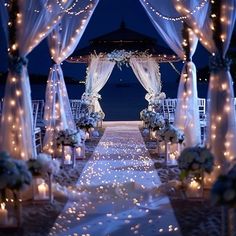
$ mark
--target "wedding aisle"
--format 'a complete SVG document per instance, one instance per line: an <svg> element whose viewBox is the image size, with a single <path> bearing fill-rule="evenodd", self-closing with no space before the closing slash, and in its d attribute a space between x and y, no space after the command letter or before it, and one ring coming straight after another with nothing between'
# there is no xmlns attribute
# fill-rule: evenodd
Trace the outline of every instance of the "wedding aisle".
<svg viewBox="0 0 236 236"><path fill-rule="evenodd" d="M181 235L177 221L175 217L168 198L159 194L157 188L160 184L160 180L155 170L138 128L138 122L108 122L106 130L91 159L85 167L77 185L76 197L71 198L68 202L52 228L50 234L60 236L64 235L81 236L118 236L141 235L145 236L168 235Z"/></svg>

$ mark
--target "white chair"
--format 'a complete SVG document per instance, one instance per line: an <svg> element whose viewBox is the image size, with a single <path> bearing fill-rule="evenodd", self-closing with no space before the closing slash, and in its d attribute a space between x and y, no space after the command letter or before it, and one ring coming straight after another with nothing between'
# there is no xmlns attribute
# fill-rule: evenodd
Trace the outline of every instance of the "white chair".
<svg viewBox="0 0 236 236"><path fill-rule="evenodd" d="M177 105L177 99L165 99L165 101L164 101L166 104L168 108L169 116L169 121L170 123L174 123L175 115L175 113Z"/></svg>
<svg viewBox="0 0 236 236"><path fill-rule="evenodd" d="M73 118L75 119L73 120L77 120L81 117L88 113L89 113L89 106L84 103L84 102L80 100L76 100L70 99L70 104Z"/></svg>
<svg viewBox="0 0 236 236"><path fill-rule="evenodd" d="M36 119L36 126L38 127L42 127L40 128L44 127L43 114L44 116L44 104L45 106L44 100L32 100L32 104L38 104L38 111Z"/></svg>
<svg viewBox="0 0 236 236"><path fill-rule="evenodd" d="M42 141L41 128L39 127L37 127L37 120L39 108L39 103L35 102L32 103L33 119L33 126L34 130L35 142L37 153L41 152L42 148Z"/></svg>
<svg viewBox="0 0 236 236"><path fill-rule="evenodd" d="M198 104L199 114L200 122L201 134L202 142L204 143L206 131L206 99L202 98L198 98Z"/></svg>
<svg viewBox="0 0 236 236"><path fill-rule="evenodd" d="M175 113L177 104L177 99L165 99L162 103L162 114L164 118L164 119L168 119L171 124L175 123L174 122Z"/></svg>

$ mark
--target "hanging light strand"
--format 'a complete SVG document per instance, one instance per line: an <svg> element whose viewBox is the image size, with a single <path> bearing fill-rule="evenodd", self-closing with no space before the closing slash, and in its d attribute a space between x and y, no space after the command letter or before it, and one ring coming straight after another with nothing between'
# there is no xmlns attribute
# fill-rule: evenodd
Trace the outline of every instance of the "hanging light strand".
<svg viewBox="0 0 236 236"><path fill-rule="evenodd" d="M62 5L67 1L65 0L61 0L61 2L58 0L57 1L57 3L61 9L62 10L66 13L70 15L74 15L77 16L85 12L91 8L92 8L93 4L93 0L89 0L89 2L83 9L81 8L78 9L78 11L73 11L73 10L77 5L79 1L80 0L75 0L72 5L68 8L66 8Z"/></svg>
<svg viewBox="0 0 236 236"><path fill-rule="evenodd" d="M169 61L170 62L168 62L175 72L179 75L181 75L181 74L177 69L173 63Z"/></svg>
<svg viewBox="0 0 236 236"><path fill-rule="evenodd" d="M199 5L195 6L193 10L190 10L192 11L186 9L187 14L185 15L180 16L176 17L168 16L164 15L161 13L150 4L151 3L147 1L149 0L143 0L144 3L149 7L151 11L155 13L156 15L165 20L172 21L181 21L185 19L189 18L189 16L194 14L202 9L207 4L208 0L202 0ZM178 7L182 7L180 6L175 6ZM179 0L177 0L178 3Z"/></svg>

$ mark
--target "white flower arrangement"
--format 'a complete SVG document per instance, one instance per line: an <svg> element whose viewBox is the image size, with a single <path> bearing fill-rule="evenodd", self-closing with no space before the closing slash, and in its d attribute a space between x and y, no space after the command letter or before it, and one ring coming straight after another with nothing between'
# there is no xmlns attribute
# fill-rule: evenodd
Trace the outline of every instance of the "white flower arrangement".
<svg viewBox="0 0 236 236"><path fill-rule="evenodd" d="M167 122L166 121L165 127L159 131L158 132L158 139L160 142L165 141L165 142L178 143L183 143L185 137L183 132Z"/></svg>
<svg viewBox="0 0 236 236"><path fill-rule="evenodd" d="M163 92L162 92L158 94L153 92L151 93L147 93L145 97L145 98L149 103L149 105L154 106L160 106L163 100L166 99L166 94Z"/></svg>
<svg viewBox="0 0 236 236"><path fill-rule="evenodd" d="M84 130L80 129L78 129L79 135L80 133L81 142L84 143L86 139L86 132Z"/></svg>
<svg viewBox="0 0 236 236"><path fill-rule="evenodd" d="M146 108L144 109L140 112L140 118L143 122L144 121L145 124L148 124L152 116L153 117L155 116L155 112L151 111Z"/></svg>
<svg viewBox="0 0 236 236"><path fill-rule="evenodd" d="M219 176L215 183L214 183L212 188L211 191L211 196L212 202L216 205L224 205L235 208L236 204L236 166L234 166L229 172L228 174Z"/></svg>
<svg viewBox="0 0 236 236"><path fill-rule="evenodd" d="M181 174L182 178L188 177L189 173L197 173L204 172L211 173L213 169L214 165L214 157L210 151L206 148L197 146L198 147L193 147L185 148L181 153L178 159L178 165L181 171Z"/></svg>
<svg viewBox="0 0 236 236"><path fill-rule="evenodd" d="M140 113L140 119L144 122L147 127L155 131L155 130L159 130L165 127L165 122L164 118L161 114L156 112L150 111L146 108L147 109L143 109Z"/></svg>
<svg viewBox="0 0 236 236"><path fill-rule="evenodd" d="M91 128L95 128L97 124L97 120L93 117L89 116L91 115L87 113L85 116L79 118L76 122L76 127L79 129L84 129L89 130Z"/></svg>
<svg viewBox="0 0 236 236"><path fill-rule="evenodd" d="M79 132L74 130L66 129L67 130L62 130L58 132L56 138L56 142L58 146L63 146L80 147L82 145L81 138Z"/></svg>
<svg viewBox="0 0 236 236"><path fill-rule="evenodd" d="M129 60L132 55L132 52L128 52L125 50L116 50L112 51L113 52L107 54L107 57L109 61L116 62L117 66L121 69L122 65L124 65L128 66L128 64Z"/></svg>
<svg viewBox="0 0 236 236"><path fill-rule="evenodd" d="M108 60L111 61L116 62L117 65L120 70L122 66L122 65L126 65L128 68L129 64L129 61L132 56L137 57L146 57L148 58L152 56L152 55L148 53L148 50L144 52L134 51L127 51L123 49L121 50L114 49L111 53L109 53L106 55Z"/></svg>
<svg viewBox="0 0 236 236"><path fill-rule="evenodd" d="M32 176L26 165L25 161L13 159L11 156L4 152L0 152L0 190L2 193L9 189L13 191L18 191L23 189L28 185L30 185L32 178Z"/></svg>
<svg viewBox="0 0 236 236"><path fill-rule="evenodd" d="M40 153L37 157L36 159L31 159L27 161L27 164L29 169L33 176L42 176L46 174L56 174L59 172L60 168L60 163L58 160L54 159L49 155L44 153Z"/></svg>
<svg viewBox="0 0 236 236"><path fill-rule="evenodd" d="M149 122L149 128L153 130L154 131L163 129L165 126L165 121L163 116L161 115L159 114L161 113L155 113L155 116L151 116Z"/></svg>
<svg viewBox="0 0 236 236"><path fill-rule="evenodd" d="M102 120L103 120L102 112L91 112L90 115L91 119L92 118L97 122L101 121Z"/></svg>
<svg viewBox="0 0 236 236"><path fill-rule="evenodd" d="M166 94L163 92L161 92L158 96L159 101L160 100L162 100L166 99Z"/></svg>

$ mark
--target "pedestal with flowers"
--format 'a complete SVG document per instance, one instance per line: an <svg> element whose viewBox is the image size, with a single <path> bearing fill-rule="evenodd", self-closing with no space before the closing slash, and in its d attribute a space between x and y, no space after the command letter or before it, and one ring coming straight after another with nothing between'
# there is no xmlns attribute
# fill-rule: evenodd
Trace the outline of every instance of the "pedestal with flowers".
<svg viewBox="0 0 236 236"><path fill-rule="evenodd" d="M96 124L95 125L96 129L98 127L102 127L102 123L105 117L105 114L101 111L99 112L91 112L89 116L93 119Z"/></svg>
<svg viewBox="0 0 236 236"><path fill-rule="evenodd" d="M236 232L236 164L227 174L219 176L218 178L213 185L211 191L211 199L214 205L222 206L221 207L221 211L222 215L221 216L222 220L221 229L221 235L234 236L235 236Z"/></svg>
<svg viewBox="0 0 236 236"><path fill-rule="evenodd" d="M186 197L190 199L203 199L204 195L204 174L206 173L210 174L212 172L214 165L214 158L208 148L202 147L196 146L198 147L190 147L183 150L180 155L178 159L178 165L181 171L180 180L181 178L185 191Z"/></svg>
<svg viewBox="0 0 236 236"><path fill-rule="evenodd" d="M160 114L146 108L140 112L140 118L143 122L143 128L149 130L149 139L152 140L156 140L156 130L158 130L160 125L161 127L163 122L164 122L163 118Z"/></svg>
<svg viewBox="0 0 236 236"><path fill-rule="evenodd" d="M31 174L27 167L26 163L24 161L16 160L11 157L7 154L2 152L0 155L0 195L1 193L0 200L0 228L11 228L20 227L22 223L21 208L22 208L21 203L20 192L28 185L30 185L32 178Z"/></svg>
<svg viewBox="0 0 236 236"><path fill-rule="evenodd" d="M178 165L177 160L180 154L184 140L184 134L183 132L172 125L166 120L165 123L165 127L159 130L157 133L159 145L164 145L164 149L165 165L168 166L176 166Z"/></svg>
<svg viewBox="0 0 236 236"><path fill-rule="evenodd" d="M65 129L67 130L62 130L58 132L56 139L57 145L59 147L61 147L62 151L62 165L67 166L71 166L74 168L76 164L76 158L78 157L77 150L77 148L80 155L81 155L84 153L80 150L84 147L83 142L81 138L81 133L77 130L73 130Z"/></svg>
<svg viewBox="0 0 236 236"><path fill-rule="evenodd" d="M44 201L53 202L53 189L52 191L53 175L54 175L58 173L60 169L60 164L58 160L50 158L52 156L42 153L38 155L36 159L31 159L27 161L27 164L30 171L33 177L32 188L32 198L34 202L40 202Z"/></svg>
<svg viewBox="0 0 236 236"><path fill-rule="evenodd" d="M98 120L98 113L92 112L93 113L88 113L83 116L80 117L76 122L76 126L78 130L80 129L84 131L86 134L86 140L90 139L92 136L91 134L92 130L90 129L94 129L97 125Z"/></svg>

